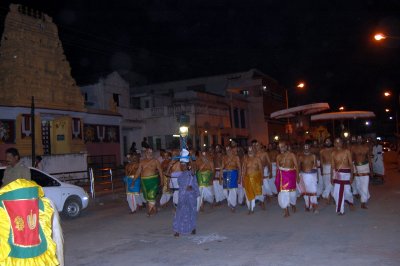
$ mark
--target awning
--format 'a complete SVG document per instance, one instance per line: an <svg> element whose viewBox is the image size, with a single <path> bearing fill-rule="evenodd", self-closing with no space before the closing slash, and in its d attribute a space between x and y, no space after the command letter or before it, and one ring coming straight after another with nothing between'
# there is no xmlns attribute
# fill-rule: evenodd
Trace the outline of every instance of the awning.
<svg viewBox="0 0 400 266"><path fill-rule="evenodd" d="M370 111L347 111L345 112L336 112L324 113L311 116L311 121L330 120L341 120L348 119L367 118L371 118L376 117L374 113Z"/></svg>
<svg viewBox="0 0 400 266"><path fill-rule="evenodd" d="M314 104L309 104L290 108L281 110L271 113L271 118L275 119L288 118L295 117L301 115L308 115L316 113L327 110L330 108L328 103L312 103Z"/></svg>

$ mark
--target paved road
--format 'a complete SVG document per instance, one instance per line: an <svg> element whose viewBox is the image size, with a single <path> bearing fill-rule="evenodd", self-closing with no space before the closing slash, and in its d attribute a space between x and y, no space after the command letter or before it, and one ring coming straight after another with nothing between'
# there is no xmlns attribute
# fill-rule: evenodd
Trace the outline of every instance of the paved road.
<svg viewBox="0 0 400 266"><path fill-rule="evenodd" d="M128 207L122 196L94 204L78 219L63 221L65 240L65 253L66 265L200 265L375 265L400 265L400 207L398 203L400 198L400 174L392 167L388 171L385 185L370 186L371 198L368 210L361 210L356 200L357 209L353 212L347 211L345 216L336 216L333 205L320 204L320 214L304 213L304 199L298 199L298 212L284 219L275 199L267 205L267 211L256 210L254 215L248 216L243 206L234 214L224 207L209 209L199 215L197 233L195 237L186 236L175 239L171 228L173 216L172 209L163 210L155 217L147 218L143 212L133 215L128 214Z"/></svg>

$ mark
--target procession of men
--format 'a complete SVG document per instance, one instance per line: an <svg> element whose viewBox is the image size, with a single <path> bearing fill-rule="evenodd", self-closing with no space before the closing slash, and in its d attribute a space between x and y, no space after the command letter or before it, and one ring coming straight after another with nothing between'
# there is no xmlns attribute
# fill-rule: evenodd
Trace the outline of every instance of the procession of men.
<svg viewBox="0 0 400 266"><path fill-rule="evenodd" d="M243 153L234 141L225 147L220 145L195 152L189 149L162 151L158 159L154 158L153 150L148 147L143 149L142 156L137 153L129 154L125 178L128 204L132 214L145 205L147 215L152 216L165 207L172 206L176 216L191 220L181 213L184 210L204 212L205 208L228 207L233 214L239 206L246 206L248 215L253 214L257 209L266 210L266 203L274 205L274 198L283 211L283 217L288 217L297 211L297 201L302 197L304 201L304 211L316 214L320 212L319 206L322 202L328 207L334 199L337 215L344 215L346 207L354 211L354 198L359 199L361 209L366 209L370 196L368 186L373 174L373 151L371 145L360 136L347 145L340 137L333 140L328 138L320 145L316 142L306 141L301 145L290 145L285 140L266 146L254 139ZM196 193L189 197L193 205L188 206L184 198L194 187ZM180 187L182 184L190 184L190 189ZM190 181L182 181L183 172ZM174 221L175 226L182 223L179 219ZM195 232L195 228L191 228L188 232ZM193 203L193 196L198 200ZM175 232L177 237L181 232ZM184 209L182 204L186 204Z"/></svg>

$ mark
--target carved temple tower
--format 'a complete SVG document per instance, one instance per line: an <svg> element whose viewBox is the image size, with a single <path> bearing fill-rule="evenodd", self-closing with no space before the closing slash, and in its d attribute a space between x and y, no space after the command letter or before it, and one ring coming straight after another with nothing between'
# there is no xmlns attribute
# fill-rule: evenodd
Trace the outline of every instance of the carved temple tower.
<svg viewBox="0 0 400 266"><path fill-rule="evenodd" d="M0 49L0 104L3 121L0 125L0 129L9 130L8 135L4 135L0 142L7 143L4 136L9 137L13 134L13 143L20 151L22 155L30 154L31 147L30 114L31 98L34 97L37 110L35 114L35 138L37 154L63 154L85 151L83 139L83 122L81 113L85 112L84 98L71 75L71 69L64 53L63 48L58 36L58 30L51 17L38 11L19 5L11 4L9 12L4 23L4 29ZM14 132L12 132L12 119L14 119Z"/></svg>

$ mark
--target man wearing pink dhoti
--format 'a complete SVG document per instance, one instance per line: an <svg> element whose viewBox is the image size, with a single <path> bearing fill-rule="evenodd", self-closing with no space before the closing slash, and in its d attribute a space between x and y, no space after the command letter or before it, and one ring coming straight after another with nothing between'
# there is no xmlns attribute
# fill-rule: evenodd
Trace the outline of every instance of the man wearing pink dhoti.
<svg viewBox="0 0 400 266"><path fill-rule="evenodd" d="M344 215L344 203L347 202L352 210L353 208L353 195L351 191L351 184L353 181L353 169L351 152L347 149L343 148L343 143L341 139L337 138L334 143L335 147L332 152L331 171L331 179L334 186L333 193L333 197L336 203L336 212L340 215Z"/></svg>
<svg viewBox="0 0 400 266"><path fill-rule="evenodd" d="M293 153L288 151L288 147L285 141L280 141L279 146L280 154L276 157L277 163L277 171L275 183L278 193L278 202L281 208L284 209L284 217L289 217L289 205L294 213L296 210L296 184L299 180L298 171L298 166L296 157Z"/></svg>

